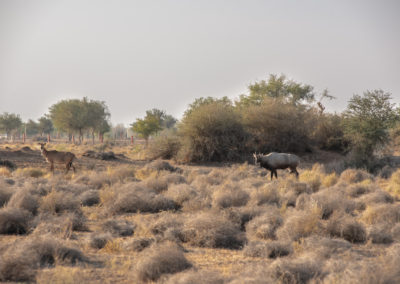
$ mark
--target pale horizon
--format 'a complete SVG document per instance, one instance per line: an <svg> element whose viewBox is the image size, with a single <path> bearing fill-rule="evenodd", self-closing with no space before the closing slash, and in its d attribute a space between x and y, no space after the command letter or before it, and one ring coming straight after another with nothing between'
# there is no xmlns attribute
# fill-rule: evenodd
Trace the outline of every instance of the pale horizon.
<svg viewBox="0 0 400 284"><path fill-rule="evenodd" d="M234 99L246 92L249 84L268 78L269 74L284 74L289 78L301 83L312 85L316 94L320 94L325 88L338 99L324 102L327 111L343 111L352 95L375 89L381 89L392 94L394 103L400 104L400 21L398 15L400 3L396 1L209 1L192 2L186 1L61 1L40 0L35 1L0 1L0 113L6 112L19 114L23 120L37 119L46 113L51 105L63 99L87 97L96 100L105 101L110 111L112 124L122 123L127 126L153 108L161 109L177 118L181 117L187 106L199 97L227 97Z"/></svg>

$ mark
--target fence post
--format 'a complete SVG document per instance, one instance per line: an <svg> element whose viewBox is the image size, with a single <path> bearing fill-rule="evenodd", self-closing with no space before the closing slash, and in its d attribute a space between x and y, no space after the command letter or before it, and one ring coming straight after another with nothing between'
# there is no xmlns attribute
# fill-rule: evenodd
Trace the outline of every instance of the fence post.
<svg viewBox="0 0 400 284"><path fill-rule="evenodd" d="M135 144L134 143L134 138L135 137L131 136L131 145Z"/></svg>
<svg viewBox="0 0 400 284"><path fill-rule="evenodd" d="M23 144L25 144L26 138L26 134L24 132L23 134Z"/></svg>
<svg viewBox="0 0 400 284"><path fill-rule="evenodd" d="M48 134L47 137L47 142L50 143L51 141L50 134Z"/></svg>

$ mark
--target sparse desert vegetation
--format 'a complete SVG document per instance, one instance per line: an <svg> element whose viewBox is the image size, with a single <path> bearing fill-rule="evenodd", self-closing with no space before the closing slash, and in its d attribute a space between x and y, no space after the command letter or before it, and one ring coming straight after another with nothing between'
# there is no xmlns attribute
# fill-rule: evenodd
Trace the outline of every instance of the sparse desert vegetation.
<svg viewBox="0 0 400 284"><path fill-rule="evenodd" d="M156 109L148 110L144 118L137 118L128 130L122 125L109 125L110 114L105 102L86 99L63 100L51 106L48 115L24 125L18 115L5 113L0 116L0 130L6 131L8 137L23 136L17 143L0 143L0 281L51 283L264 283L399 283L400 221L400 162L395 152L398 148L400 109L390 102L391 95L381 90L367 91L350 99L347 110L340 114L325 113L321 100L330 97L326 91L317 99L312 86L271 74L269 78L249 85L248 92L234 101L228 98L202 97L190 104L179 122L164 111ZM27 141L26 133L32 134Z"/></svg>
<svg viewBox="0 0 400 284"><path fill-rule="evenodd" d="M27 162L22 161L21 154L8 157L18 168L0 175L0 254L0 280L45 283L340 283L398 283L400 279L398 266L400 247L400 212L398 170L394 169L389 177L370 174L364 170L351 168L341 171L332 171L328 164L305 162L299 166L299 180L284 170L280 171L279 178L271 181L266 170L248 163L195 165L179 164L171 160L141 161L129 158L130 146L111 148L118 158L108 161L82 155L88 146L66 146L67 150L74 150L78 155L77 172L65 174L63 166L56 166L55 173L51 174L44 160L40 160L38 147L32 146L32 153L26 155ZM18 152L18 145L2 145L2 151ZM36 153L39 163L30 163L28 158ZM303 155L304 162L313 159Z"/></svg>

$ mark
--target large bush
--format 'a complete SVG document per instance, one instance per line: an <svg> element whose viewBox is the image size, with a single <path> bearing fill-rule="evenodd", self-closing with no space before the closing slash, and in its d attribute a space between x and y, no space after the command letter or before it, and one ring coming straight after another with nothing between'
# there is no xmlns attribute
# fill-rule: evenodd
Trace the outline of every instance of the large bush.
<svg viewBox="0 0 400 284"><path fill-rule="evenodd" d="M283 152L301 152L309 149L311 145L310 133L312 129L311 124L312 112L305 107L300 105L299 106L276 99L267 98L259 105L252 105L242 109L243 118L243 122L246 129L251 135L250 144L252 150L264 152L278 151Z"/></svg>
<svg viewBox="0 0 400 284"><path fill-rule="evenodd" d="M343 125L343 117L339 115L335 114L331 114L321 114L316 117L317 121L316 126L312 132L312 137L317 146L321 149L326 150L342 152L345 151L348 146L348 141L344 138Z"/></svg>
<svg viewBox="0 0 400 284"><path fill-rule="evenodd" d="M147 149L146 154L147 158L152 159L170 159L176 157L181 145L179 137L174 134L175 133L165 132L155 138L149 145Z"/></svg>
<svg viewBox="0 0 400 284"><path fill-rule="evenodd" d="M234 107L225 100L211 100L194 106L186 112L179 129L183 139L183 145L178 155L179 160L186 162L191 161L219 161L234 160L239 158L240 154L244 152L246 139L246 134L241 123L239 114L235 111Z"/></svg>
<svg viewBox="0 0 400 284"><path fill-rule="evenodd" d="M393 127L398 118L393 105L390 101L392 95L381 90L366 91L363 96L355 95L350 99L347 109L344 113L344 133L346 138L350 141L351 155L350 165L361 168L366 168L372 172L376 166L375 155L378 151L389 142L389 129Z"/></svg>

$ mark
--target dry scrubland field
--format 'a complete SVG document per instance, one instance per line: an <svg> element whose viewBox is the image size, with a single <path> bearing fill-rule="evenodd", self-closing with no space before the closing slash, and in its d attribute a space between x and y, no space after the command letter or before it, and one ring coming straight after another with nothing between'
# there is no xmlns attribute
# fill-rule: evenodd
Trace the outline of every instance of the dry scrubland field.
<svg viewBox="0 0 400 284"><path fill-rule="evenodd" d="M104 161L94 154L89 157L81 156L91 146L49 145L49 149L70 150L78 155L77 172L64 175L60 166L51 174L36 145L9 145L1 144L0 157L19 166L13 171L0 166L0 281L29 281L43 283L277 283L400 283L400 170L394 171L390 177L372 176L363 171L351 169L332 171L335 167L309 163L301 165L299 181L284 171L278 171L279 179L271 182L265 170L246 163L229 165L178 165L170 161L139 161L140 153L128 146L110 148L116 155L116 160Z"/></svg>

